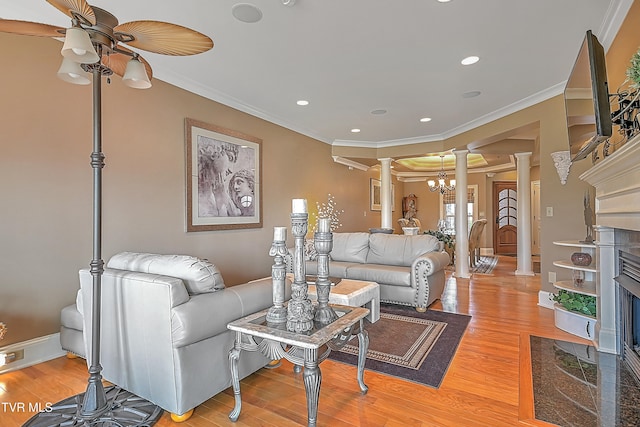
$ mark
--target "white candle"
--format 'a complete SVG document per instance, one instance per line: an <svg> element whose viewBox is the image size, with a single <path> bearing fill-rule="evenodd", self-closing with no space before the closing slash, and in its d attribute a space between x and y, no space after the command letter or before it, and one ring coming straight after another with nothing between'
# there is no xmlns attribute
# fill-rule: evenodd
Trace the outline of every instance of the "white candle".
<svg viewBox="0 0 640 427"><path fill-rule="evenodd" d="M285 227L274 227L274 233L273 240L276 241L285 241L286 239L287 228Z"/></svg>
<svg viewBox="0 0 640 427"><path fill-rule="evenodd" d="M318 232L320 232L327 233L331 231L330 229L331 219L329 218L320 218L318 224Z"/></svg>
<svg viewBox="0 0 640 427"><path fill-rule="evenodd" d="M307 213L307 200L305 199L293 199L292 202L292 212L295 213Z"/></svg>

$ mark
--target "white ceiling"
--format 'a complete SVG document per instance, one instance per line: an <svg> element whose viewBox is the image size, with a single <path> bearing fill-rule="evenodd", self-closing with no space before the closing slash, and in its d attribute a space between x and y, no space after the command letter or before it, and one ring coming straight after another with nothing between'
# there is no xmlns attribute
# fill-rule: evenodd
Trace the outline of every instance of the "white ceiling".
<svg viewBox="0 0 640 427"><path fill-rule="evenodd" d="M296 0L293 6L285 6L282 0L180 0L94 0L91 4L113 13L121 23L146 19L170 22L192 28L211 37L215 45L211 51L191 57L170 57L142 52L153 68L154 77L328 143L359 146L386 146L443 139L561 93L586 31L591 29L608 49L633 0L538 0L532 1L496 0L453 0L445 4L434 0ZM25 20L69 27L69 19L44 0L0 0L0 18ZM261 9L264 18L256 23L243 23L232 17L231 8L239 2L250 2ZM469 54L481 57L477 64L464 67L459 62ZM462 97L468 91L480 91L482 95L472 98ZM300 98L311 103L304 108L295 104ZM373 115L371 110L385 109L387 114ZM432 117L432 122L420 123L421 117ZM351 128L361 128L360 134L351 133Z"/></svg>

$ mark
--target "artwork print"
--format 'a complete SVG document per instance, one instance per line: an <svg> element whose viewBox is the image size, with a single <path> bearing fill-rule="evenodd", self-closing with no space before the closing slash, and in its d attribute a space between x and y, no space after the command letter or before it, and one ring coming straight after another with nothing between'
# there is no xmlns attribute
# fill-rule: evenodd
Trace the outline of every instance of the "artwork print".
<svg viewBox="0 0 640 427"><path fill-rule="evenodd" d="M186 123L187 165L188 184L187 193L187 231L202 231L241 228L258 228L262 226L260 147L262 140L232 130L187 119Z"/></svg>

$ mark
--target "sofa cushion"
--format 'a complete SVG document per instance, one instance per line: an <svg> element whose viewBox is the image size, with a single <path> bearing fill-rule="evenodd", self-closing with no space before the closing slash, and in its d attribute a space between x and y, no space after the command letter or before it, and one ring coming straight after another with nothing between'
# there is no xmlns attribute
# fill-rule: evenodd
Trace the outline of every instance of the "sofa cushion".
<svg viewBox="0 0 640 427"><path fill-rule="evenodd" d="M410 271L410 267L375 264L354 264L348 268L346 278L357 280L376 282L382 285L388 285L409 287L411 284Z"/></svg>
<svg viewBox="0 0 640 427"><path fill-rule="evenodd" d="M212 292L225 288L222 276L218 268L209 261L186 255L162 255L145 253L123 252L112 256L107 265L110 268L162 275L179 278L183 281L190 295Z"/></svg>
<svg viewBox="0 0 640 427"><path fill-rule="evenodd" d="M361 263L353 263L349 262L335 261L331 260L329 263L329 277L335 277L346 278L346 270L350 267L355 265L359 265ZM306 261L305 266L305 270L307 275L313 276L317 275L317 261Z"/></svg>
<svg viewBox="0 0 640 427"><path fill-rule="evenodd" d="M430 235L398 235L380 234L378 233L369 235L369 251L366 262L372 264L383 264L399 266L411 266L412 262L419 256L425 253L438 251L440 246L438 239Z"/></svg>
<svg viewBox="0 0 640 427"><path fill-rule="evenodd" d="M333 233L333 245L332 250L330 253L331 260L337 261L361 263L366 262L368 251L369 253L369 233L359 232L355 232L353 233Z"/></svg>

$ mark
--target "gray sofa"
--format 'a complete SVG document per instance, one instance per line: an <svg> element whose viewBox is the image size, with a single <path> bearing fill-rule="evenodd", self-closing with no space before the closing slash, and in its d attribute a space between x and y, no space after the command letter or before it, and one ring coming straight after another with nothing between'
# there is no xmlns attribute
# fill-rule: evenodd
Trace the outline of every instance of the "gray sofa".
<svg viewBox="0 0 640 427"><path fill-rule="evenodd" d="M444 269L450 262L449 255L443 251L442 243L432 235L402 235L375 233L353 232L355 233L333 233L333 248L330 254L329 275L335 277L376 282L380 285L381 301L415 307L419 311L425 311L430 304L441 297L445 284L445 274ZM317 275L317 270L312 241L306 245L306 272L310 275Z"/></svg>
<svg viewBox="0 0 640 427"><path fill-rule="evenodd" d="M228 354L234 343L235 335L225 327L229 322L272 306L272 287L270 278L226 288L217 267L207 261L187 256L146 254L125 252L116 255L110 259L102 277L101 346L101 362L105 379L167 410L176 419L231 385ZM63 349L83 357L89 354L91 335L92 276L87 268L80 271L80 288L76 304L63 308L61 315L61 342ZM241 379L264 366L270 361L259 352L242 352L239 361L239 372ZM287 284L286 298L290 298L290 283Z"/></svg>

